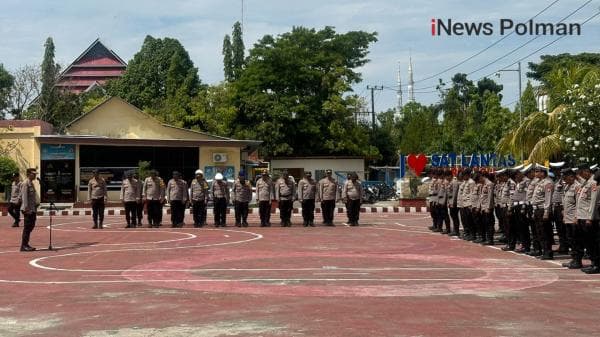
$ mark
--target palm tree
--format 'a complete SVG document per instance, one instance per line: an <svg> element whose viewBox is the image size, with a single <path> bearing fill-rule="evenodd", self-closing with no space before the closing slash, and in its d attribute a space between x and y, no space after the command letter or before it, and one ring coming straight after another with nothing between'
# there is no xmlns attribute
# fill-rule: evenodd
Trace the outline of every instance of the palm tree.
<svg viewBox="0 0 600 337"><path fill-rule="evenodd" d="M559 105L551 113L535 112L530 115L519 125L502 138L497 146L497 151L501 154L518 154L520 153L529 154L527 158L529 162L536 163L544 163L547 159L558 157L562 153L561 126L558 116L563 113L567 108L563 105Z"/></svg>
<svg viewBox="0 0 600 337"><path fill-rule="evenodd" d="M501 139L497 146L497 151L501 154L517 154L524 153L530 163L542 163L551 159L558 159L563 152L564 143L561 139L564 125L561 121L560 115L565 116L568 109L568 91L575 85L597 80L600 73L599 68L588 64L574 63L568 66L560 66L549 73L546 77L547 86L544 88L548 93L550 100L549 106L553 109L550 113L540 112L534 112ZM562 121L567 120L563 117Z"/></svg>

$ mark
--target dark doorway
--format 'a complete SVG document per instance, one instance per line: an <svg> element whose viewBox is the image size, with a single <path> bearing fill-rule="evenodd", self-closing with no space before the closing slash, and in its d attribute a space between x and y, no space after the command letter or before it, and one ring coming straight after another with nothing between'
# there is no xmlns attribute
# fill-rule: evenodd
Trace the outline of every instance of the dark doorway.
<svg viewBox="0 0 600 337"><path fill-rule="evenodd" d="M158 170L160 175L166 182L171 178L172 172L176 170L181 172L186 180L193 179L195 170L199 168L199 147L183 147L179 148L169 147L146 147L124 146L103 146L81 145L79 153L80 155L80 167L93 167L97 168L108 167L115 168L122 167L126 168L133 167L137 167L139 161L149 161L151 164L151 168Z"/></svg>

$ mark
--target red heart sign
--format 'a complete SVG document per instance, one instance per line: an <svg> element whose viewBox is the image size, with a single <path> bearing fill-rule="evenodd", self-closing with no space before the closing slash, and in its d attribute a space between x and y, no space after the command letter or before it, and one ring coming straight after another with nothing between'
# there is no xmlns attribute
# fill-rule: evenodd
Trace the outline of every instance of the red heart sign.
<svg viewBox="0 0 600 337"><path fill-rule="evenodd" d="M409 154L407 158L407 163L409 167L413 170L417 177L419 177L423 171L427 163L427 157L423 154L415 155L413 154Z"/></svg>

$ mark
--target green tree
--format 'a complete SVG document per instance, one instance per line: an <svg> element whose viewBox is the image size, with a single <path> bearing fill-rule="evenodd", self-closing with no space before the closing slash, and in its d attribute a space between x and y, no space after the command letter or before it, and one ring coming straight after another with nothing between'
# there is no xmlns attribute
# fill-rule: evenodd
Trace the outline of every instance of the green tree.
<svg viewBox="0 0 600 337"><path fill-rule="evenodd" d="M243 34L240 22L238 21L233 25L232 40L231 48L232 52L232 65L233 77L235 80L239 79L242 73L245 63L244 55L245 53L245 48L243 40Z"/></svg>
<svg viewBox="0 0 600 337"><path fill-rule="evenodd" d="M9 72L5 70L4 66L0 62L0 113L1 113L0 117L4 120L6 110L9 106L9 101L11 89L14 82L14 78Z"/></svg>
<svg viewBox="0 0 600 337"><path fill-rule="evenodd" d="M377 115L378 126L370 132L370 144L376 147L381 157L381 159L374 162L375 165L396 165L398 160L399 133L398 122L395 118L396 109L390 109ZM368 132L367 127L364 132Z"/></svg>
<svg viewBox="0 0 600 337"><path fill-rule="evenodd" d="M573 55L566 53L555 55L544 55L540 56L541 62L537 63L531 62L527 65L531 71L527 73L527 77L528 77L541 82L545 85L552 82L545 77L555 69L568 66L574 63L584 64L585 65L600 66L600 53L586 53L588 52Z"/></svg>
<svg viewBox="0 0 600 337"><path fill-rule="evenodd" d="M233 60L231 40L229 35L225 35L223 43L222 54L223 54L224 74L225 80L230 82L234 80Z"/></svg>
<svg viewBox="0 0 600 337"><path fill-rule="evenodd" d="M233 122L236 117L236 109L232 102L235 95L235 86L227 81L223 83L209 86L206 90L202 90L198 95L193 98L191 104L192 114L186 117L184 122L186 127L207 132L211 134L228 137L232 135Z"/></svg>
<svg viewBox="0 0 600 337"><path fill-rule="evenodd" d="M525 89L523 92L519 101L515 106L515 112L517 115L521 114L523 119L524 119L530 115L534 112L538 111L536 98L533 87L530 81L528 81ZM522 111L520 110L522 107Z"/></svg>
<svg viewBox="0 0 600 337"><path fill-rule="evenodd" d="M119 79L110 83L107 88L110 95L120 97L163 121L177 125L181 125L184 117L190 113L189 103L201 87L197 71L187 52L178 40L170 38L157 39L147 35L140 50L128 64L125 74Z"/></svg>
<svg viewBox="0 0 600 337"><path fill-rule="evenodd" d="M404 154L413 153L425 153L439 150L440 144L440 134L441 128L438 119L438 112L436 108L432 106L425 106L415 102L409 102L402 109L403 118L399 122L399 144L398 148L400 152Z"/></svg>
<svg viewBox="0 0 600 337"><path fill-rule="evenodd" d="M55 85L59 75L60 67L54 60L55 56L55 48L52 37L48 37L44 45L45 49L43 60L41 66L41 90L38 102L38 107L37 118L46 121L51 122L53 113L58 100L58 91Z"/></svg>
<svg viewBox="0 0 600 337"><path fill-rule="evenodd" d="M14 160L9 157L2 155L0 158L0 186L5 187L10 186L12 182L12 174L20 172L17 164Z"/></svg>
<svg viewBox="0 0 600 337"><path fill-rule="evenodd" d="M369 45L376 41L376 33L356 31L338 35L331 26L318 31L302 27L295 27L292 31L276 37L266 35L250 50L245 69L236 84L234 103L237 109L233 133L236 138L264 140L261 150L264 156L290 155L337 154L376 155L368 143L368 136L354 123L354 114L357 110L359 98L349 94L352 85L361 81L361 75L355 69L365 64Z"/></svg>

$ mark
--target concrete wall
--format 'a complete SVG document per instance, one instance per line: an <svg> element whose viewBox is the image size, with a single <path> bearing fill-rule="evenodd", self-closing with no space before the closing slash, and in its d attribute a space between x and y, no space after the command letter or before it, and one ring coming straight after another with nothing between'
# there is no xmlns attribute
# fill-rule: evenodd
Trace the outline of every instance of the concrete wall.
<svg viewBox="0 0 600 337"><path fill-rule="evenodd" d="M237 175L240 169L241 162L241 158L240 149L236 147L235 148L231 147L212 148L213 147L202 147L198 150L200 151L199 160L200 160L199 167L204 171L206 166L234 166L234 176L238 176ZM223 153L227 155L227 162L221 163L213 162L213 153Z"/></svg>
<svg viewBox="0 0 600 337"><path fill-rule="evenodd" d="M289 159L283 158L271 159L271 170L302 168L306 171L311 171L313 177L316 177L316 170L323 170L330 169L335 172L338 171L342 172L355 171L358 175L360 180L364 180L364 159L360 158L324 158L320 159L312 158L293 158Z"/></svg>
<svg viewBox="0 0 600 337"><path fill-rule="evenodd" d="M26 127L4 127L0 129L0 147L3 151L2 155L6 155L12 159L17 163L22 179L25 179L25 170L28 168L40 168L40 157L41 153L40 148L40 144L35 140L34 136L39 136L42 132L41 126L28 126ZM36 190L39 198L40 192L39 183L38 185L36 180ZM4 201L4 193L0 197L0 201Z"/></svg>
<svg viewBox="0 0 600 337"><path fill-rule="evenodd" d="M89 135L104 136L112 138L131 139L217 139L217 138L188 130L165 126L157 120L133 106L122 100L117 98L111 98L88 113L68 127L68 134L75 135Z"/></svg>

